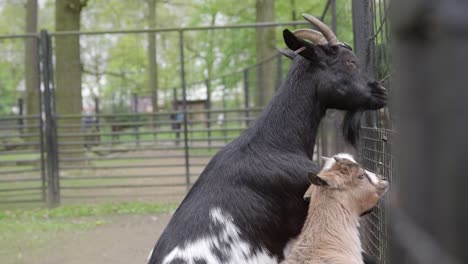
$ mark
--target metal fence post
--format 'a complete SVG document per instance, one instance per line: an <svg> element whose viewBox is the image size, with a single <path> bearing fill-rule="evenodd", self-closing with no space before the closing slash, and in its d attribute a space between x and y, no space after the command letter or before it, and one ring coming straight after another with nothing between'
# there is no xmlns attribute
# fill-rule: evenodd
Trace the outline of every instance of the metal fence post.
<svg viewBox="0 0 468 264"><path fill-rule="evenodd" d="M42 55L41 59L42 65L42 71L44 90L44 105L46 141L47 165L47 202L49 207L56 207L60 202L60 190L58 166L56 122L55 115L55 110L53 96L50 85L51 85L51 67L52 63L51 44L50 36L46 30L42 30L40 34Z"/></svg>
<svg viewBox="0 0 468 264"><path fill-rule="evenodd" d="M133 93L132 95L133 107L134 105L133 109L132 109L135 115L134 114L132 122L137 122L139 121L138 118L139 117L138 112L139 104L138 95L137 93ZM132 130L133 130L136 142L136 146L139 146L140 144L139 128L138 125L134 125Z"/></svg>
<svg viewBox="0 0 468 264"><path fill-rule="evenodd" d="M37 72L39 76L36 89L37 89L38 101L38 118L39 122L38 126L40 149L40 153L41 185L41 199L43 202L47 202L46 170L45 156L44 135L44 121L42 116L43 112L43 94L41 90L41 40L40 36L35 37L37 44L38 49L36 55L37 56L36 63Z"/></svg>
<svg viewBox="0 0 468 264"><path fill-rule="evenodd" d="M373 14L371 6L371 1L353 0L352 3L353 28L355 53L365 72L370 76L374 76L374 70L375 60L374 56L375 46L373 35L374 35ZM376 111L369 111L366 115L365 125L368 126L375 127L377 122Z"/></svg>
<svg viewBox="0 0 468 264"><path fill-rule="evenodd" d="M249 111L249 80L248 69L246 69L243 71L244 89L244 101L245 115L245 119L246 127L250 126L249 125L249 118L250 114Z"/></svg>
<svg viewBox="0 0 468 264"><path fill-rule="evenodd" d="M227 142L227 124L226 120L227 118L227 114L226 107L227 109L226 98L227 89L226 78L224 77L222 77L222 84L223 88L222 93L222 100L223 116L222 125L223 131L224 141Z"/></svg>
<svg viewBox="0 0 468 264"><path fill-rule="evenodd" d="M207 89L206 94L207 99L205 106L205 107L208 111L206 113L207 123L206 123L208 139L208 147L211 152L211 87L210 80L206 78L205 83Z"/></svg>
<svg viewBox="0 0 468 264"><path fill-rule="evenodd" d="M18 117L19 115L18 122L18 129L20 134L22 135L24 131L23 132L24 120L24 99L22 98L18 98Z"/></svg>
<svg viewBox="0 0 468 264"><path fill-rule="evenodd" d="M282 54L280 53L278 53L277 58L277 82L276 89L277 91L280 87L282 83L283 79L282 59Z"/></svg>
<svg viewBox="0 0 468 264"><path fill-rule="evenodd" d="M187 102L186 84L185 75L184 52L184 39L183 30L179 30L179 37L180 59L180 65L181 79L183 95L183 114L184 136L184 147L186 175L186 184L187 192L190 188L191 183L190 180L190 169L188 137Z"/></svg>

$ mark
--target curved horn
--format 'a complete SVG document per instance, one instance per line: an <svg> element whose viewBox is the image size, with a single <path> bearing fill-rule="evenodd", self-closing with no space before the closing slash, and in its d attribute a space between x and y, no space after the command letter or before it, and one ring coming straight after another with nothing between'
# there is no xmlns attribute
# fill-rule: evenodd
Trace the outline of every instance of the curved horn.
<svg viewBox="0 0 468 264"><path fill-rule="evenodd" d="M292 32L296 37L303 39L308 40L315 44L324 45L328 43L328 42L324 36L323 35L323 34L315 30L309 29L298 29Z"/></svg>
<svg viewBox="0 0 468 264"><path fill-rule="evenodd" d="M302 14L303 17L310 23L317 27L327 40L330 45L337 45L339 42L336 36L330 28L325 24L314 16L307 14Z"/></svg>

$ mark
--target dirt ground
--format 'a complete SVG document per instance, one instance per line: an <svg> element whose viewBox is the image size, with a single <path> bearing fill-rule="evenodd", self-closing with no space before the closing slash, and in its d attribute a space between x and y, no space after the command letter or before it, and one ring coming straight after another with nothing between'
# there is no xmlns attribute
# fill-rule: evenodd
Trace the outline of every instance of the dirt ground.
<svg viewBox="0 0 468 264"><path fill-rule="evenodd" d="M123 264L146 263L148 255L158 238L170 219L171 214L162 214L160 215L126 215L102 217L107 223L92 230L75 232L71 232L60 234L55 241L41 248L31 251L25 250L23 256L1 263L6 264L85 264Z"/></svg>

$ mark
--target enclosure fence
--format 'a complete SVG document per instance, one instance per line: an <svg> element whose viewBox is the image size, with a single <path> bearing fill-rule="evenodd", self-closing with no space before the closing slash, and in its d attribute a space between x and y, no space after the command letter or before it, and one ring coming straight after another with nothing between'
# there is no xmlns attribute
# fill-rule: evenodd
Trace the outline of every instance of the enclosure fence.
<svg viewBox="0 0 468 264"><path fill-rule="evenodd" d="M35 65L38 80L34 103L26 106L23 99L11 103L10 107L16 104L16 114L0 116L0 203L46 202L52 207L62 202L111 200L137 200L180 201L216 152L241 134L261 111L257 99L265 96L258 87L267 84L278 88L290 66L288 61L275 52L270 57L258 60L248 57L245 51L252 48L244 43L258 28L274 28L277 37L285 27L294 28L308 23L300 22L287 22L215 27L200 27L153 30L124 30L93 32L63 32L8 36L0 36L0 43L31 42L37 46ZM320 17L332 27L341 41L352 43L364 71L382 81L387 89L391 90L391 73L387 16L388 0L362 1L358 0L346 1L328 0ZM369 113L363 126L358 154L363 165L369 170L383 175L392 182L395 154L392 148L396 134L393 130L389 109ZM57 93L56 41L69 38L79 38L82 43L83 93L92 94L84 99L85 105L82 114L67 114L60 111L63 101ZM161 80L159 93L147 88L138 74L142 69L122 70L133 62L127 61L110 61L113 50L103 54L92 47L124 45L118 52L134 52L134 45L151 36L156 36L159 59L175 54L177 61L171 66L163 65L157 70ZM366 219L363 228L364 249L378 258L380 263L390 263L386 205L384 200ZM215 34L219 40L239 41L234 57L224 57L220 51L212 51L227 66L233 60L245 66L238 68L226 68L224 74L200 78L208 68L200 67L200 63L206 63L211 60L206 54L206 61L196 57L205 50L211 50L210 41ZM317 141L316 157L344 151L354 151L344 144L340 133L341 113L330 111L324 120ZM167 39L175 40L179 47L164 46ZM4 56L7 60L11 54L25 52L11 48ZM24 78L25 66L19 64L19 79ZM264 76L265 72L275 72L270 76ZM111 71L102 67L111 65ZM175 80L166 76L179 76ZM106 90L107 85L114 89Z"/></svg>
<svg viewBox="0 0 468 264"><path fill-rule="evenodd" d="M371 1L353 1L353 22L356 53L363 65L364 70L383 84L387 90L392 91L390 61L390 49L389 26L387 20L388 0L375 0ZM397 133L393 129L392 121L389 109L384 109L368 113L361 129L360 152L361 162L367 169L383 176L392 184L394 179L393 174L395 166L395 151L393 147ZM391 263L390 256L390 243L387 208L387 202L390 198L391 191L385 198L365 219L363 226L363 244L366 251L377 258L379 263L386 264Z"/></svg>
<svg viewBox="0 0 468 264"><path fill-rule="evenodd" d="M18 203L47 202L51 207L63 202L136 200L167 201L179 201L195 181L212 156L221 148L242 133L261 111L255 98L264 96L258 88L265 79L274 77L272 84L277 90L289 67L289 60L284 59L276 52L261 60L246 59L246 67L229 69L224 74L200 80L192 72L191 45L196 45L195 41L215 32L235 37L241 29L252 34L259 28L274 28L279 34L284 27L294 27L305 22L286 22L231 26L173 29L92 32L69 32L51 33L44 31L37 35L0 36L0 41L5 44L33 41L37 48L36 59L38 79L35 100L28 99L28 106L22 98L16 102L17 114L0 116L0 165L2 169L0 173L0 203ZM161 38L176 38L179 42L177 67L169 69L159 69L162 76L168 71L179 72L177 81L168 84L160 93L158 102L160 109L150 109L154 93L140 84L128 83L132 72L125 72L124 76L94 67L94 60L89 60L96 52L87 50L88 42L92 46L103 39L126 38L141 39L149 34L159 34ZM83 87L93 94L93 88L100 85L100 81L91 82L94 78L125 87L137 86L132 92L117 88L107 96L102 86L103 94L89 97L81 114L67 114L59 111L64 99L57 96L57 69L55 53L55 43L59 38L79 37L86 47L82 50L83 68ZM266 68L274 70L274 74L267 76L262 75ZM37 111L27 109L33 100ZM160 53L166 53L162 40ZM174 47L166 47L167 52L174 52ZM239 52L241 56L245 47L241 46ZM24 112L38 112L30 115ZM19 79L26 77L23 72ZM21 54L25 50L16 50Z"/></svg>

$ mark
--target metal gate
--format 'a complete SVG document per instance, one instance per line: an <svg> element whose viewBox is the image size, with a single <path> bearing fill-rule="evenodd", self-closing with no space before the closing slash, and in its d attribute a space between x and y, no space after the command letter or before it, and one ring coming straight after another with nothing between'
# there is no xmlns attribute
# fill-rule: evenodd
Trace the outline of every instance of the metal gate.
<svg viewBox="0 0 468 264"><path fill-rule="evenodd" d="M24 102L23 98L18 100L15 114L0 117L0 204L11 203L26 203L46 202L46 197L46 146L43 133L44 120L40 114L30 115L25 115ZM20 35L12 39L8 38L0 37L0 43L8 41L11 43L23 42L27 42L31 45L39 46L39 37L35 35ZM32 93L36 97L33 104L38 108L33 112L41 113L43 104L40 89L40 82L37 82L37 90ZM37 53L35 60L37 64L28 66L35 68L38 73L40 68L39 61L39 53ZM22 73L20 73L20 78L23 78Z"/></svg>

